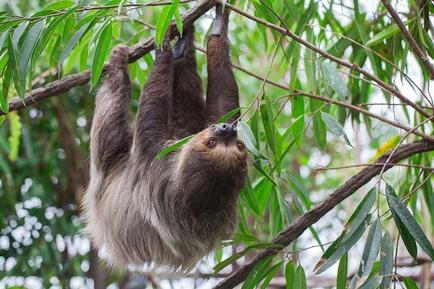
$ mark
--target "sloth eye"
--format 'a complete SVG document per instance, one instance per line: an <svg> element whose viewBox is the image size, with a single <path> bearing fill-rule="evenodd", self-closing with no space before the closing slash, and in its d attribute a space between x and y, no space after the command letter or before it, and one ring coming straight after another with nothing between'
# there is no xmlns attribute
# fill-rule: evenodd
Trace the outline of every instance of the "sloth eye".
<svg viewBox="0 0 434 289"><path fill-rule="evenodd" d="M237 147L240 151L244 150L244 145L241 141L237 141Z"/></svg>
<svg viewBox="0 0 434 289"><path fill-rule="evenodd" d="M214 138L210 138L207 143L207 146L210 147L214 147L217 143L216 139Z"/></svg>

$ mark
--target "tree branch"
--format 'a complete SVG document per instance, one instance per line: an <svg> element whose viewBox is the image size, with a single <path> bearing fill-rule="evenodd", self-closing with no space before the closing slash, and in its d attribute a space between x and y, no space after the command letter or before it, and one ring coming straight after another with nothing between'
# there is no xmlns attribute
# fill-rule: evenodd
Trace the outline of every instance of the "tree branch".
<svg viewBox="0 0 434 289"><path fill-rule="evenodd" d="M272 29L284 35L288 36L294 40L298 42L304 46L316 52L322 56L338 64L348 68L356 71L364 75L369 79L375 82L381 87L392 94L405 103L412 107L421 114L426 117L430 117L431 115L417 104L413 102L402 94L394 87L386 83L374 75L358 66L358 64L350 63L335 56L317 47L311 43L303 39L297 35L285 28L269 22L265 20L252 15L226 2L226 6L230 9L239 14L254 21Z"/></svg>
<svg viewBox="0 0 434 289"><path fill-rule="evenodd" d="M387 0L382 0L383 5L384 5L390 14L400 30L403 34L413 51L417 58L422 62L429 72L430 74L430 79L434 80L434 66L429 60L426 54L424 54L420 47L418 45L405 25L395 10Z"/></svg>
<svg viewBox="0 0 434 289"><path fill-rule="evenodd" d="M331 210L337 205L350 196L380 173L382 167L369 167L362 170L351 178L315 207L302 215L276 237L272 241L272 243L282 245L286 248L293 241L298 238L301 234ZM233 288L245 280L252 269L264 258L278 254L280 250L272 249L263 249L255 257L242 266L214 287L214 289L224 289ZM417 141L412 143L401 146L391 157L390 162L395 163L414 155L434 150L434 143L422 141ZM377 159L376 163L385 163L390 155L390 151ZM386 171L394 166L389 163L385 169Z"/></svg>
<svg viewBox="0 0 434 289"><path fill-rule="evenodd" d="M55 96L65 92L76 86L81 86L87 84L90 79L90 71L86 71L84 72L70 75L58 80L52 82L43 87L37 88L32 90L25 96L23 100L17 97L11 100L9 104L9 110L12 111L20 109L36 103L49 97ZM185 26L193 23L210 9L215 6L217 2L212 0L201 0L192 8L183 15L183 22ZM137 61L141 57L155 48L155 42L153 38L140 42L130 48L129 59L130 63ZM174 38L177 34L177 29L175 25L171 25L171 38ZM107 63L103 70L103 75L107 67ZM0 112L0 116L6 113Z"/></svg>

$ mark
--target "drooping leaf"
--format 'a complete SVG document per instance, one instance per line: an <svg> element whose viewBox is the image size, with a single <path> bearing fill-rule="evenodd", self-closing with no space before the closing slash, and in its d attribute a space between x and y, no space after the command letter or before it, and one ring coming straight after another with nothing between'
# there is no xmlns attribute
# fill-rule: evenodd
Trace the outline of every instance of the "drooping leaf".
<svg viewBox="0 0 434 289"><path fill-rule="evenodd" d="M376 188L371 188L366 195L362 200L344 226L344 230L343 232L345 236L343 239L344 242L364 221L368 215L376 199Z"/></svg>
<svg viewBox="0 0 434 289"><path fill-rule="evenodd" d="M270 256L262 260L257 264L254 267L245 280L241 289L252 289L256 287L265 276L267 269L270 265L272 260L272 256Z"/></svg>
<svg viewBox="0 0 434 289"><path fill-rule="evenodd" d="M372 276L362 284L359 288L360 289L375 289L380 285L381 279L378 275L373 275L375 276Z"/></svg>
<svg viewBox="0 0 434 289"><path fill-rule="evenodd" d="M305 289L307 289L307 285L305 272L302 266L298 266L295 272L294 283L294 288Z"/></svg>
<svg viewBox="0 0 434 289"><path fill-rule="evenodd" d="M327 249L319 261L315 266L314 270L315 274L319 274L323 272L329 268L334 264L359 240L363 234L368 224L370 219L370 215L368 215L361 225L355 230L353 234L344 241L338 239L336 245L336 241L330 246L332 250Z"/></svg>
<svg viewBox="0 0 434 289"><path fill-rule="evenodd" d="M183 23L181 15L178 8L177 8L175 12L175 22L180 35L182 36L183 34Z"/></svg>
<svg viewBox="0 0 434 289"><path fill-rule="evenodd" d="M321 115L328 129L337 137L343 137L347 145L349 145L351 148L352 146L345 132L338 122L330 115L328 113L321 111Z"/></svg>
<svg viewBox="0 0 434 289"><path fill-rule="evenodd" d="M20 144L21 132L21 124L19 115L15 112L10 112L9 115L10 128L9 145L10 149L9 154L9 159L14 162L17 158Z"/></svg>
<svg viewBox="0 0 434 289"><path fill-rule="evenodd" d="M19 61L19 74L25 78L28 70L28 65L31 58L40 39L43 32L43 29L45 25L45 20L34 23L29 30L25 35L22 52Z"/></svg>
<svg viewBox="0 0 434 289"><path fill-rule="evenodd" d="M256 147L257 142L250 128L246 122L241 121L237 123L238 129L238 133L241 139L244 143L247 149L256 156L263 159L267 159Z"/></svg>
<svg viewBox="0 0 434 289"><path fill-rule="evenodd" d="M403 279L405 285L407 289L419 289L416 282L409 277L404 277L404 281Z"/></svg>
<svg viewBox="0 0 434 289"><path fill-rule="evenodd" d="M388 231L386 231L383 235L383 237L381 243L381 247L380 260L381 264L380 271L380 276L382 276L381 289L386 289L390 288L391 280L392 280L393 260L393 246L392 241L390 235Z"/></svg>
<svg viewBox="0 0 434 289"><path fill-rule="evenodd" d="M346 289L347 276L348 272L348 255L346 252L341 258L339 263L337 277L336 285L336 289Z"/></svg>
<svg viewBox="0 0 434 289"><path fill-rule="evenodd" d="M339 71L334 63L328 61L324 61L321 66L322 72L324 77L326 81L333 89L338 95L340 99L345 99L350 93L344 81L340 75Z"/></svg>
<svg viewBox="0 0 434 289"><path fill-rule="evenodd" d="M69 40L59 57L58 60L58 66L60 66L72 50L77 43L81 38L88 30L93 22L89 22L80 27L80 28Z"/></svg>
<svg viewBox="0 0 434 289"><path fill-rule="evenodd" d="M410 233L411 235L419 245L432 260L434 260L434 250L429 240L426 236L422 229L416 221L413 216L407 208L399 199L391 186L388 184L386 185L387 199L388 203L391 210L395 219L397 216L401 222Z"/></svg>
<svg viewBox="0 0 434 289"><path fill-rule="evenodd" d="M91 75L91 81L92 87L95 87L103 70L105 58L106 58L109 52L110 45L112 36L112 27L111 23L106 24L108 25L102 27L101 34L96 45L94 53L92 60Z"/></svg>
<svg viewBox="0 0 434 289"><path fill-rule="evenodd" d="M371 226L367 237L366 242L362 256L362 259L359 267L358 274L359 277L363 277L367 276L370 272L380 249L381 241L381 224L378 218Z"/></svg>
<svg viewBox="0 0 434 289"><path fill-rule="evenodd" d="M289 261L288 261L285 267L285 275L286 285L286 289L297 289L294 287L295 275L295 265L293 261L291 260Z"/></svg>
<svg viewBox="0 0 434 289"><path fill-rule="evenodd" d="M177 11L180 0L174 0L170 6L165 6L160 14L156 27L156 35L155 42L159 47L163 42L165 33L171 22L174 16L176 11Z"/></svg>

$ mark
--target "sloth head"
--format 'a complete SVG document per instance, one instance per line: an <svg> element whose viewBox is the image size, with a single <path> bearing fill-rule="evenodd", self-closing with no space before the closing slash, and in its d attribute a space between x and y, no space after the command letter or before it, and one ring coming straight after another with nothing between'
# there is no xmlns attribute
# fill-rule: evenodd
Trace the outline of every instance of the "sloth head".
<svg viewBox="0 0 434 289"><path fill-rule="evenodd" d="M185 148L182 155L186 158L188 156L190 160L199 160L204 165L214 167L217 171L228 172L245 169L247 164L247 151L244 144L237 134L237 129L235 125L226 123L216 124L210 126L199 133L193 138Z"/></svg>

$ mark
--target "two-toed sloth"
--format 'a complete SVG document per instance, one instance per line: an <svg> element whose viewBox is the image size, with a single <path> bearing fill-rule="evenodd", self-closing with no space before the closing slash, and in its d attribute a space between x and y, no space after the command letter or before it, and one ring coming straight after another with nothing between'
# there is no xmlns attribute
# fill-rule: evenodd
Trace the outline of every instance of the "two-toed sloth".
<svg viewBox="0 0 434 289"><path fill-rule="evenodd" d="M167 35L162 48L157 50L154 65L141 94L135 125L131 128L129 122L130 82L128 71L128 47L115 47L112 53L106 79L96 96L96 106L91 132L90 154L91 166L90 182L84 201L86 229L96 247L107 251L110 263L124 269L128 265L155 265L177 270L189 270L223 239L231 237L236 225L236 199L245 182L247 153L244 145L237 135L236 126L232 124L213 124L223 115L239 106L238 89L231 68L227 35L228 15L217 6L214 30L208 40L207 51L208 84L206 102L202 96L201 81L197 72L194 50L194 27L187 27L184 35L176 43L172 52ZM186 145L159 160L155 158L158 152L178 139L193 134L197 134Z"/></svg>

